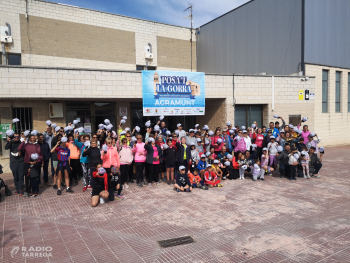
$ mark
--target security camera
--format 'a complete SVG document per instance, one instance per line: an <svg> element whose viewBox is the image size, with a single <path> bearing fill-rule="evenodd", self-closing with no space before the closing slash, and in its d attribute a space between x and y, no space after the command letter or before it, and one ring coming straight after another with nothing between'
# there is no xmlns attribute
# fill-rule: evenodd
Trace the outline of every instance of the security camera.
<svg viewBox="0 0 350 263"><path fill-rule="evenodd" d="M306 80L310 79L308 78L310 77L305 77Z"/></svg>

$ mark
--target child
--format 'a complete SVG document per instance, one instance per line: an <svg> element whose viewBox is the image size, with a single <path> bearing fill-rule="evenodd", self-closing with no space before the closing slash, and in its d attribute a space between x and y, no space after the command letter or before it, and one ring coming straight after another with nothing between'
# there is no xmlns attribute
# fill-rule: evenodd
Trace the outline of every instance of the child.
<svg viewBox="0 0 350 263"><path fill-rule="evenodd" d="M202 153L201 158L197 165L197 170L198 168L200 176L203 180L204 179L204 175L205 171L207 165L206 158L205 154L203 154Z"/></svg>
<svg viewBox="0 0 350 263"><path fill-rule="evenodd" d="M202 141L200 137L199 137L195 140L197 140L197 144L196 148L198 151L198 153L203 153L204 151Z"/></svg>
<svg viewBox="0 0 350 263"><path fill-rule="evenodd" d="M309 170L309 154L305 151L301 151L301 156L300 161L302 168L304 178L309 179L310 179Z"/></svg>
<svg viewBox="0 0 350 263"><path fill-rule="evenodd" d="M270 141L267 146L268 150L269 150L269 154L270 158L269 157L270 163L270 167L273 167L275 171L277 164L277 158L276 156L278 144L275 140L275 136L270 136Z"/></svg>
<svg viewBox="0 0 350 263"><path fill-rule="evenodd" d="M298 163L299 153L296 148L292 148L292 149L289 155L288 154L289 158L288 162L290 171L290 180L297 180L296 177L297 167Z"/></svg>
<svg viewBox="0 0 350 263"><path fill-rule="evenodd" d="M100 204L104 204L106 199L109 197L108 186L108 176L105 169L102 167L101 163L97 163L96 166L96 170L93 174L93 179L94 177L93 184L93 188L92 192L91 203L92 207L98 206L97 205L100 200Z"/></svg>
<svg viewBox="0 0 350 263"><path fill-rule="evenodd" d="M28 175L30 178L30 184L32 188L32 195L31 193L30 197L37 197L39 192L39 185L38 180L40 176L40 171L41 167L40 163L37 163L36 161L39 157L40 156L36 153L32 153L30 159L30 167L28 171Z"/></svg>
<svg viewBox="0 0 350 263"><path fill-rule="evenodd" d="M252 174L253 181L255 181L260 178L261 181L264 181L264 176L265 172L264 169L260 169L260 161L259 159L255 159L255 164L251 166Z"/></svg>
<svg viewBox="0 0 350 263"><path fill-rule="evenodd" d="M197 167L199 159L201 158L199 158L198 149L197 151L196 147L194 143L191 143L191 154L190 169L191 173L193 173L195 168Z"/></svg>
<svg viewBox="0 0 350 263"><path fill-rule="evenodd" d="M170 185L173 183L174 183L174 174L175 166L177 158L177 153L176 148L177 147L173 146L173 141L172 139L168 139L167 142L168 147L162 148L164 149L163 152L165 159L165 165L167 177L167 184Z"/></svg>
<svg viewBox="0 0 350 263"><path fill-rule="evenodd" d="M124 198L125 197L121 196L122 188L120 185L120 172L117 166L111 166L111 172L108 179L109 183L108 185L109 199L111 201L113 201L114 193L116 191L117 191L117 195L115 197L116 200L124 200Z"/></svg>
<svg viewBox="0 0 350 263"><path fill-rule="evenodd" d="M270 166L268 166L269 156L268 152L268 148L263 148L263 153L261 157L261 168L265 170L264 171L269 175L272 175L272 172L274 172L274 169ZM277 154L277 150L276 148L276 152Z"/></svg>
<svg viewBox="0 0 350 263"><path fill-rule="evenodd" d="M206 186L204 186L204 182L203 181L199 175L200 171L197 169L195 169L193 174L189 172L188 171L188 176L192 187L196 187L200 188L204 190L208 190L208 187Z"/></svg>
<svg viewBox="0 0 350 263"><path fill-rule="evenodd" d="M174 190L176 190L178 192L182 192L187 191L185 192L190 192L192 191L192 187L188 176L186 173L186 169L185 166L180 166L179 168L179 172L181 172L176 175L176 182L174 185Z"/></svg>
<svg viewBox="0 0 350 263"><path fill-rule="evenodd" d="M209 164L207 164L206 173L205 171L204 180L204 184L210 187L221 187L224 185L220 184L220 178L219 180L217 176L212 170L212 166Z"/></svg>
<svg viewBox="0 0 350 263"><path fill-rule="evenodd" d="M222 179L224 180L227 178L223 178L223 173L221 169L219 167L219 162L220 164L219 160L215 159L217 160L214 160L212 167L212 172L216 174L216 177L217 175L219 179L222 180Z"/></svg>
<svg viewBox="0 0 350 263"><path fill-rule="evenodd" d="M246 164L245 156L240 152L239 154L238 152L238 161L237 161L239 165L239 170L240 178L238 178L244 180L244 173L246 169L244 169L244 168Z"/></svg>

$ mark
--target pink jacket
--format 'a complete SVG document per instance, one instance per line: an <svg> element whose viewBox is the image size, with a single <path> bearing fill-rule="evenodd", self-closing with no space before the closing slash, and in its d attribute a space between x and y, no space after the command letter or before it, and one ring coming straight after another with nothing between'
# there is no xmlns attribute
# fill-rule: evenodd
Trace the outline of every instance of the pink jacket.
<svg viewBox="0 0 350 263"><path fill-rule="evenodd" d="M109 149L108 147L107 153L103 155L102 152L104 151L101 151L101 158L103 162L102 166L105 168L109 168L112 166L120 166L120 160L118 152L116 148L112 147L110 147Z"/></svg>
<svg viewBox="0 0 350 263"><path fill-rule="evenodd" d="M143 143L138 143L134 144L134 146L132 150L133 153L135 153L135 162L145 162L146 160L147 151L144 148L145 143L141 142ZM141 152L144 154L142 155L138 154Z"/></svg>
<svg viewBox="0 0 350 263"><path fill-rule="evenodd" d="M130 165L132 163L133 159L133 154L132 149L131 147L127 145L125 146L120 146L118 143L117 146L119 150L120 161L121 165Z"/></svg>
<svg viewBox="0 0 350 263"><path fill-rule="evenodd" d="M214 151L221 151L221 149L224 145L225 147L225 142L223 138L220 136L216 136L216 135L212 137L211 136L212 143L211 143L214 147ZM216 146L214 145L217 144L217 139L220 139L218 138L222 139L222 143L220 145Z"/></svg>
<svg viewBox="0 0 350 263"><path fill-rule="evenodd" d="M235 138L233 143L232 143L234 147L234 152L241 151L243 154L246 150L246 145L245 141L243 137L242 136L240 141L235 140L237 139Z"/></svg>

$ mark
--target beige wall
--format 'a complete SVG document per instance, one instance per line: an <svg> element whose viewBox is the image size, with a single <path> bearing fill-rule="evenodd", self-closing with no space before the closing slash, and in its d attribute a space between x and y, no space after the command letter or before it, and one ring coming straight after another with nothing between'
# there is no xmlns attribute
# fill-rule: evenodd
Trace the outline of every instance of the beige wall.
<svg viewBox="0 0 350 263"><path fill-rule="evenodd" d="M207 99L206 102L205 111L205 115L202 115L196 116L196 121L200 126L201 129L205 124L209 126L211 130L213 130L217 127L224 127L227 113L226 115L226 108L225 99Z"/></svg>
<svg viewBox="0 0 350 263"><path fill-rule="evenodd" d="M315 123L315 130L322 139L322 145L326 146L331 145L340 145L349 144L348 136L347 134L350 129L350 112L348 112L348 73L350 73L350 69L345 69L312 65L306 64L306 74L316 76L315 83L315 105L314 109ZM322 113L322 69L328 70L328 113ZM339 114L335 112L335 84L336 70L341 72L341 101L340 100L341 105Z"/></svg>

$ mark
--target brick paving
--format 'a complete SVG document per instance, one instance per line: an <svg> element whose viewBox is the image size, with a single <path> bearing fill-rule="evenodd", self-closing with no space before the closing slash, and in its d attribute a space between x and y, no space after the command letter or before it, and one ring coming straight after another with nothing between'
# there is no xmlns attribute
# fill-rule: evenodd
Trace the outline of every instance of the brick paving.
<svg viewBox="0 0 350 263"><path fill-rule="evenodd" d="M131 183L130 189L124 191L125 201L114 201L94 208L90 207L90 192L82 193L82 185L73 187L76 193L58 196L52 188L41 188L39 198L26 198L18 196L5 197L2 189L3 198L0 204L0 234L1 240L0 262L191 262L349 262L350 254L350 189L349 146L327 148L320 174L322 179L308 179L298 178L297 182L279 178L278 174L267 176L265 182L255 182L248 178L244 180L224 181L224 187L213 189L207 191L196 189L191 193L177 193L169 186L163 183L158 187L146 187L140 188ZM52 257L41 258L23 257L22 252L10 254L14 247L52 247ZM196 243L161 249L156 241L191 235ZM0 175L13 190L12 174Z"/></svg>

